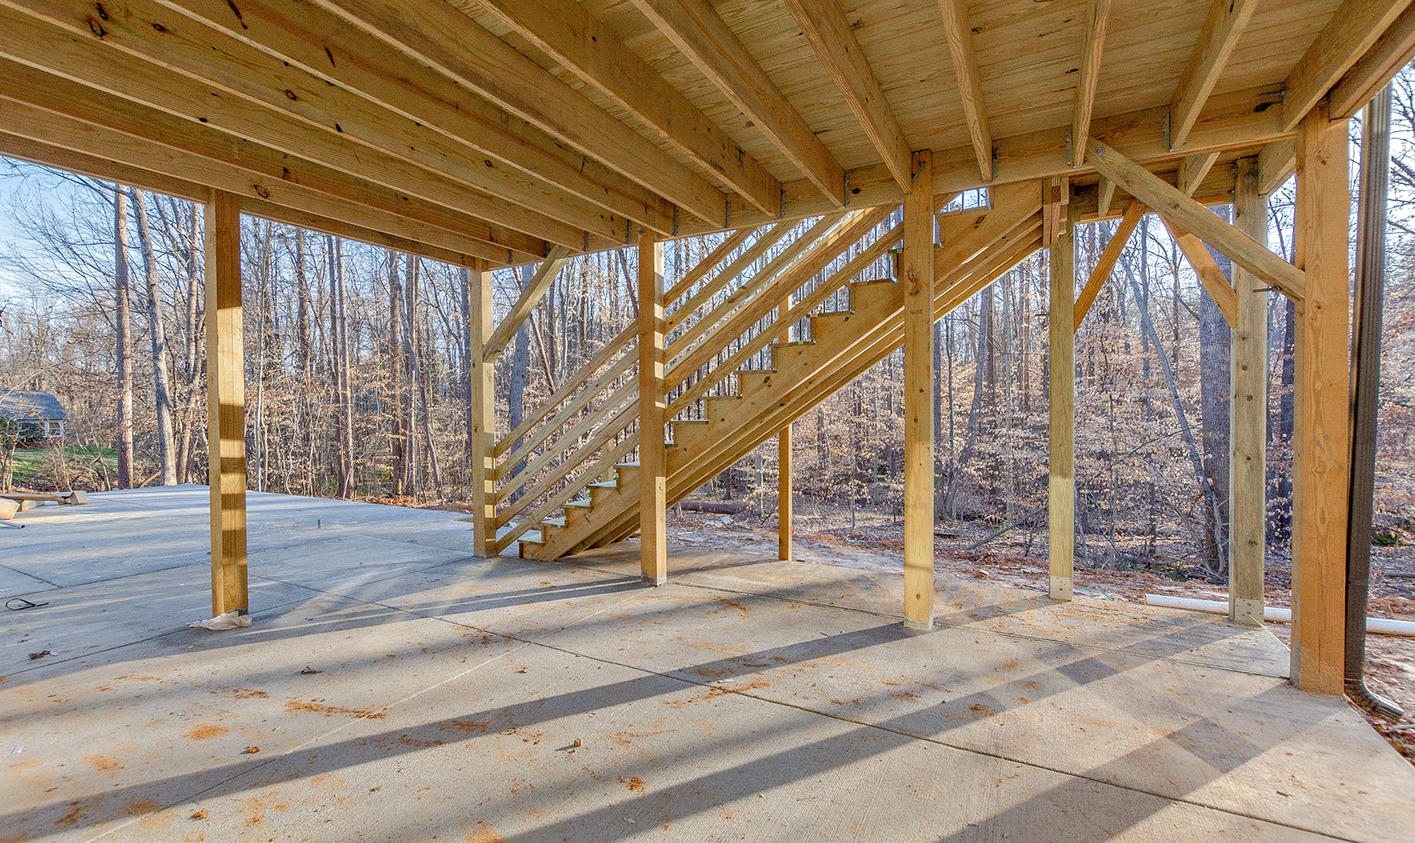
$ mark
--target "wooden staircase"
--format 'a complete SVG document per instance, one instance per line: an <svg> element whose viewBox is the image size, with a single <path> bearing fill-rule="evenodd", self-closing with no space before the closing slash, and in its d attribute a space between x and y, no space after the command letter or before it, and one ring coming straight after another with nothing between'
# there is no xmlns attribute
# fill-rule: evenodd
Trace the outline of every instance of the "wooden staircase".
<svg viewBox="0 0 1415 843"><path fill-rule="evenodd" d="M709 269L701 265L665 296L670 301L696 283L700 291L667 318L670 327L685 326L669 349L668 395L667 490L670 505L694 491L903 344L904 289L892 279L852 280L882 263L898 240L897 226L862 247L861 235L874 231L886 213L823 221L792 243L693 325L684 309L708 307L715 294L719 299L748 257L760 264L769 252L758 243L709 283L703 280ZM592 410L592 395L573 400L566 388L552 398L543 412L548 430L516 444L534 424L512 432L497 447L505 459L495 475L501 480L498 553L517 543L523 557L551 560L627 538L639 528L639 464L629 460L637 445L637 397L627 373L633 334L627 329L621 344L627 352L614 364L616 349L602 352L575 376L600 398ZM952 310L1039 248L1043 231L1039 186L1029 183L994 190L991 208L940 218L941 247L936 250L936 318ZM780 338L797 323L808 323L807 341L781 342ZM532 484L510 466L517 459L542 476ZM843 310L820 310L827 300L840 301L842 289L849 302ZM825 270L847 252L855 256L828 277ZM580 417L554 445L552 433ZM727 258L714 253L703 265ZM525 485L519 501L510 494Z"/></svg>
<svg viewBox="0 0 1415 843"><path fill-rule="evenodd" d="M736 391L704 398L701 418L672 418L667 449L668 502L672 505L743 457L782 428L860 375L903 344L903 286L890 279L848 283L849 309L809 314L811 341L766 343L773 363L769 369L735 368ZM583 491L564 504L562 517L544 519L521 539L520 552L523 557L551 560L626 538L638 529L639 465L631 461L613 465L613 479L586 484ZM1022 212L1019 223L998 222L962 234L955 248L942 250L935 314L940 318L1001 275L1040 246L1042 223L1039 215ZM967 257L949 269L946 264L962 256Z"/></svg>

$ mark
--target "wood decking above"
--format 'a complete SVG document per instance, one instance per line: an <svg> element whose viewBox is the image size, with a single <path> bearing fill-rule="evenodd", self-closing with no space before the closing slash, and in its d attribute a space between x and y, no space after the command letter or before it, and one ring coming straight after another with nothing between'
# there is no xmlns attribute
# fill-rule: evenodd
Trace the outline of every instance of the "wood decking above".
<svg viewBox="0 0 1415 843"><path fill-rule="evenodd" d="M15 116L0 126L0 152L160 189L177 184L237 192L247 210L460 263L495 266L539 261L556 245L578 252L628 244L642 228L669 237L903 201L904 150L934 150L934 193L1049 176L1091 174L1073 139L1077 125L1149 168L1172 172L1184 155L1220 149L1223 163L1287 137L1316 100L1336 89L1334 117L1347 116L1413 52L1410 0L1150 0L1116 3L1099 0L586 0L114 0L3 0L0 4L0 104Z"/></svg>

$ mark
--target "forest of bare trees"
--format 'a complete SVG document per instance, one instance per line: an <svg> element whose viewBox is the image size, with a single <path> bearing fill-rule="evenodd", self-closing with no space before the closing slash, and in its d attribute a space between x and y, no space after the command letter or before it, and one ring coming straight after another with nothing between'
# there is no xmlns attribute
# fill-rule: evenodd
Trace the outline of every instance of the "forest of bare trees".
<svg viewBox="0 0 1415 843"><path fill-rule="evenodd" d="M67 444L22 460L11 442L0 461L0 483L100 489L205 481L202 212L190 203L15 162L0 163L9 226L0 253L0 388L54 391L70 413ZM249 487L260 491L457 505L471 486L466 444L469 300L461 269L248 217L243 227ZM1077 336L1078 554L1090 564L1122 567L1169 559L1221 571L1226 553L1229 327L1160 223L1145 219ZM998 527L1044 524L1047 446L1046 262L1035 256L937 324L939 516ZM901 503L902 355L895 353L797 421L796 493L847 518L892 518ZM1394 140L1376 524L1382 536L1415 530L1415 187L1415 74L1408 70L1395 81ZM513 430L573 371L635 318L634 249L572 258L498 361L498 430ZM1270 321L1269 521L1271 542L1280 548L1288 530L1293 306L1273 294ZM775 448L769 446L711 483L710 494L753 501L765 516L773 509ZM708 252L722 237L671 242L665 251L669 284ZM1274 248L1286 254L1291 248L1291 184L1270 198L1270 231ZM1113 221L1078 228L1078 274L1084 278L1115 229ZM494 298L499 314L511 306L534 268L496 272Z"/></svg>

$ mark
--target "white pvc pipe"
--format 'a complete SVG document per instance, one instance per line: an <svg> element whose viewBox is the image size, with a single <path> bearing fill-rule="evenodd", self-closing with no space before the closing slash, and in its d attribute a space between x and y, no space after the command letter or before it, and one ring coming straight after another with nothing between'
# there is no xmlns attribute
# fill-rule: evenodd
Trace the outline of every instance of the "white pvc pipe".
<svg viewBox="0 0 1415 843"><path fill-rule="evenodd" d="M1145 594L1145 603L1152 606L1183 609L1222 615L1228 614L1229 608L1227 602L1149 594ZM1367 617L1367 633L1415 637L1415 621ZM1268 622L1291 623L1291 609L1276 607L1265 607L1263 620Z"/></svg>

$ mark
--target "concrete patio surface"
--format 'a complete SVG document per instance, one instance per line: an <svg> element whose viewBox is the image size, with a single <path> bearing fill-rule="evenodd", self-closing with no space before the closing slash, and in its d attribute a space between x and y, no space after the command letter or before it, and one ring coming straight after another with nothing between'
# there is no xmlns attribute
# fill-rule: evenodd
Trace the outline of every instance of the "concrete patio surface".
<svg viewBox="0 0 1415 843"><path fill-rule="evenodd" d="M901 629L898 574L696 551L670 553L670 583L654 589L638 582L636 545L605 549L564 564L471 557L469 524L452 513L262 494L250 494L251 628L217 634L184 626L209 612L205 486L94 494L86 507L47 506L21 515L24 530L0 529L0 598L22 596L48 606L4 613L0 663L0 840L266 841L492 841L767 840L776 841L1415 840L1415 771L1341 700L1297 692L1286 683L1287 651L1268 631L1242 629L1210 616L1086 599L1054 605L1041 593L971 582L939 581L939 629L915 636Z"/></svg>

